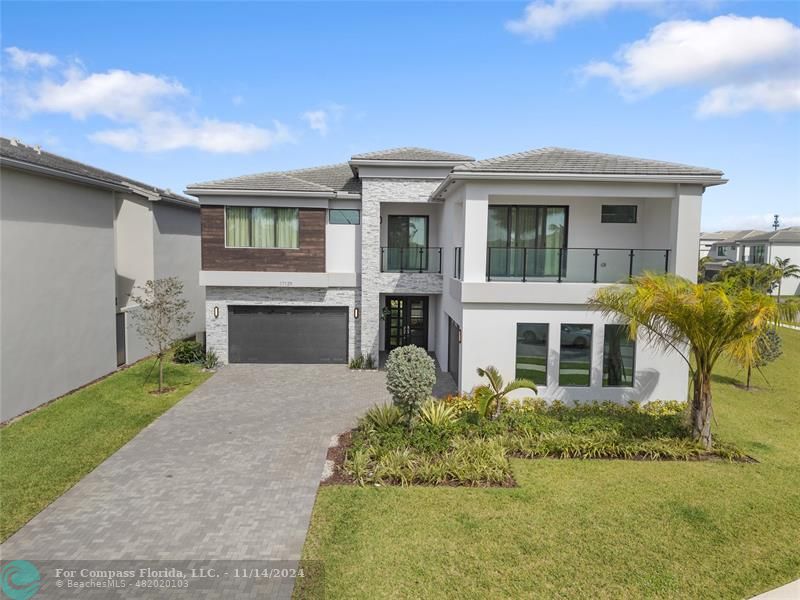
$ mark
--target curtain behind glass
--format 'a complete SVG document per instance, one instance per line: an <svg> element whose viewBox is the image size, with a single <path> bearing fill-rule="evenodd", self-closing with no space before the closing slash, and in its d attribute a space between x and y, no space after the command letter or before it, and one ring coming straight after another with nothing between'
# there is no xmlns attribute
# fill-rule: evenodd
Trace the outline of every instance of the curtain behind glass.
<svg viewBox="0 0 800 600"><path fill-rule="evenodd" d="M555 207L553 208L547 208L544 220L544 243L543 245L546 249L544 259L544 275L549 276L558 276L559 254L558 248L564 247L566 231L566 216L564 208Z"/></svg>
<svg viewBox="0 0 800 600"><path fill-rule="evenodd" d="M257 207L252 209L253 235L253 247L260 248L266 248L275 247L275 214L274 209L270 208Z"/></svg>
<svg viewBox="0 0 800 600"><path fill-rule="evenodd" d="M294 208L275 208L276 232L276 246L282 248L298 248L298 232L299 228L298 219L298 209Z"/></svg>
<svg viewBox="0 0 800 600"><path fill-rule="evenodd" d="M230 247L248 247L251 245L250 234L250 208L246 207L226 207L226 244Z"/></svg>

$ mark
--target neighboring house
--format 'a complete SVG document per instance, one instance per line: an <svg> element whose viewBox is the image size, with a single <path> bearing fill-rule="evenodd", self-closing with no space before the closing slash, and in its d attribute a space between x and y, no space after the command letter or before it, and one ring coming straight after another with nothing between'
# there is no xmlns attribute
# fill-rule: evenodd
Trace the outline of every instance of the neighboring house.
<svg viewBox="0 0 800 600"><path fill-rule="evenodd" d="M200 262L200 208L194 200L4 138L0 138L0 258L2 269L0 376L0 422L11 418L115 370L120 365L133 362L147 355L144 341L136 334L129 312L131 291L149 279L177 276L184 282L185 294L196 314L186 335L203 331L204 293L196 281Z"/></svg>
<svg viewBox="0 0 800 600"><path fill-rule="evenodd" d="M706 257L715 258L712 254L712 246L728 238L736 232L732 231L718 231L716 232L701 232L699 239L699 259Z"/></svg>
<svg viewBox="0 0 800 600"><path fill-rule="evenodd" d="M187 189L202 204L202 285L206 286L207 343L226 362L344 362L360 354L376 359L397 346L416 344L435 354L442 369L450 372L461 390L469 390L480 381L475 368L494 364L506 378L532 376L544 397L571 400L686 399L688 367L677 354L666 354L641 340L628 342L623 328L585 305L598 288L646 271L675 273L695 279L702 197L705 187L725 183L719 170L551 147L480 161L461 155L412 147L355 155L348 163L308 169L260 174L194 184Z"/></svg>
<svg viewBox="0 0 800 600"><path fill-rule="evenodd" d="M740 243L748 239L749 237L766 233L761 230L751 230L738 230L722 231L711 234L703 234L709 237L718 237L710 244L707 255L710 260L704 266L706 280L713 280L723 268L741 260L742 250Z"/></svg>

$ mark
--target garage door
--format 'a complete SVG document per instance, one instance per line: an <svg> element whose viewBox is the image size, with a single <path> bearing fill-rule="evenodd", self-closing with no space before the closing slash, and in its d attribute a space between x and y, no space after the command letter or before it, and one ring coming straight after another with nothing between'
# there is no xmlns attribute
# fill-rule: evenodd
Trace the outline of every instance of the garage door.
<svg viewBox="0 0 800 600"><path fill-rule="evenodd" d="M229 362L234 363L346 363L348 344L348 307L236 306L229 306Z"/></svg>

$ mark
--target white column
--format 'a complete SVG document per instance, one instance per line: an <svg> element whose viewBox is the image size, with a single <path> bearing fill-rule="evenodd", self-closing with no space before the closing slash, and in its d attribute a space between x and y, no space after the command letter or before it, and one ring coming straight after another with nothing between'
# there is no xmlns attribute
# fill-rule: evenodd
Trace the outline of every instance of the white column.
<svg viewBox="0 0 800 600"><path fill-rule="evenodd" d="M670 261L670 271L695 282L697 275L697 244L700 233L700 227L703 187L699 185L688 185L678 184L676 188L676 194L672 200L671 209L670 237L672 244L672 249Z"/></svg>
<svg viewBox="0 0 800 600"><path fill-rule="evenodd" d="M466 189L466 197L464 203L463 281L485 281L486 277L488 210L488 193L479 186L467 184Z"/></svg>

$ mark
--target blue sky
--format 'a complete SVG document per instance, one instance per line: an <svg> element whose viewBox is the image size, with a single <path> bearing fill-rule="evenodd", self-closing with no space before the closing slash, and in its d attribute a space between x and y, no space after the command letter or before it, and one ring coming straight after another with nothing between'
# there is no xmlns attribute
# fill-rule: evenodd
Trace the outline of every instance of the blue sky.
<svg viewBox="0 0 800 600"><path fill-rule="evenodd" d="M192 182L256 172L342 162L354 153L397 146L422 146L486 157L546 146L560 146L676 161L724 169L731 183L707 191L703 214L704 228L768 227L773 213L781 213L785 225L800 225L800 2L697 2L609 0L538 0L532 3L191 3L2 3L3 88L2 133L57 153L160 186L180 190Z"/></svg>

